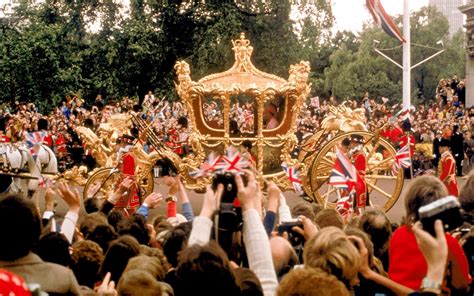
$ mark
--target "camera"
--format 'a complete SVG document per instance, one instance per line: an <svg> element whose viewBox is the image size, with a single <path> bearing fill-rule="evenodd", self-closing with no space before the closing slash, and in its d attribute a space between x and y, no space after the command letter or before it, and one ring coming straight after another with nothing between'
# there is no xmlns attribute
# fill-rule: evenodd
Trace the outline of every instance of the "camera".
<svg viewBox="0 0 474 296"><path fill-rule="evenodd" d="M418 212L420 217L420 220L423 226L423 229L435 236L434 224L436 220L440 219L443 223L445 231L450 231L455 229L462 225L463 223L462 215L460 209L460 205L456 197L452 196L447 196L419 208Z"/></svg>
<svg viewBox="0 0 474 296"><path fill-rule="evenodd" d="M170 176L172 177L177 176L177 169L169 159L163 158L165 159L161 159L157 160L153 169L154 178L161 178L166 176Z"/></svg>
<svg viewBox="0 0 474 296"><path fill-rule="evenodd" d="M222 184L224 189L223 191L219 208L219 214L218 229L220 230L234 232L241 230L243 225L242 216L242 212L241 208L238 203L237 196L237 187L233 173L226 172L224 173L215 175L212 182L212 189L216 192L218 184Z"/></svg>
<svg viewBox="0 0 474 296"><path fill-rule="evenodd" d="M296 219L295 220L287 221L283 222L278 225L278 233L281 237L285 231L286 232L288 233L288 238L293 247L298 246L303 244L305 240L303 236L297 232L293 231L293 227L299 227L303 229L303 224L300 220Z"/></svg>

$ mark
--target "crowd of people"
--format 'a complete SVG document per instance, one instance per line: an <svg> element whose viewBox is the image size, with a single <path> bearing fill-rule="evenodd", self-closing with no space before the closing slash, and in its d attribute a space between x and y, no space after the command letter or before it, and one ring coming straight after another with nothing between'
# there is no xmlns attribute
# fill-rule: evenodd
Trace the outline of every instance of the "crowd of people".
<svg viewBox="0 0 474 296"><path fill-rule="evenodd" d="M228 188L217 182L203 193L200 214L195 215L180 175L172 163L163 161L160 177L166 191L152 193L140 200L134 211L124 211L120 204L127 202L136 185L134 179L124 175L111 194L102 200L92 195L83 200L76 190L63 183L45 185L44 205L16 194L3 194L0 198L0 295L27 295L44 292L54 295L344 295L472 295L474 268L474 174L469 174L458 196L464 225L450 232L446 232L442 221L436 220L433 233L427 232L420 221L419 208L447 197L449 189L435 176L420 176L411 181L404 195L405 217L403 221L390 221L384 211L367 209L343 220L336 210L302 201L290 209L283 194L275 184L268 182L264 188L259 187L254 172L246 169L244 176L232 175L235 196L229 201ZM85 126L94 131L112 115L135 112L154 128L156 134L180 155L189 153L186 142L189 129L188 114L182 103L157 98L149 91L141 104L127 97L115 102L104 102L100 94L89 109L79 97L69 97L48 115L41 114L33 103L17 103L1 110L0 142L23 141L24 133L42 130L49 132L44 141L53 148L65 169L84 163L93 167L94 163L75 131L76 126ZM417 107L412 116L413 143L425 143L436 146L436 139L449 140L459 176L469 169L471 153L471 119L474 109L465 109L459 82L454 79L440 83L439 101ZM398 106L389 104L387 98L378 103L365 94L361 102L347 100L345 104L353 109L364 108L367 120L366 127L398 145L398 136L408 129L390 118L397 118ZM298 137L301 142L319 129L322 119L331 113L329 106L336 104L334 98L322 102L313 97L304 107L298 119ZM253 133L253 106L247 103L242 106L236 103L230 107L234 135ZM209 102L202 107L207 122L222 120L218 104ZM268 105L265 110L266 128L274 128L279 107ZM429 168L437 167L443 148L427 154ZM58 215L55 210L59 198L69 207L65 215ZM156 215L154 209L166 208L166 215ZM415 159L422 156L415 153L413 164L415 170Z"/></svg>
<svg viewBox="0 0 474 296"><path fill-rule="evenodd" d="M435 234L428 233L423 229L418 211L422 206L441 199L447 195L446 187L434 176L422 176L411 182L404 197L406 214L405 224L396 227L380 210L369 210L344 222L335 210L302 202L290 209L276 184L268 183L265 192L269 201L263 204L261 191L252 171L245 171L245 184L241 175L234 175L241 218L234 228L225 227L214 219L216 215L224 217L223 196L224 186L208 187L204 195L200 213L195 217L186 191L175 169L170 166L167 174L162 177L168 191L148 195L135 213L128 216L115 208L116 204L133 185L133 179L124 179L116 190L104 202L92 197L85 200L83 212L80 194L61 182L54 188L47 187L42 213L38 213L39 206L29 199L13 194L0 197L0 235L3 239L0 245L0 293L7 295L29 295L29 291L41 291L55 295L468 295L472 279L473 238L471 229L467 235L463 230L474 221L474 175L470 175L459 196L464 213L465 225L457 233L447 234L440 219L435 222ZM55 214L55 201L59 197L69 206L66 214L63 218ZM164 202L167 209L167 215L152 217L149 212ZM288 225L283 232L276 230ZM296 217L299 224L291 224Z"/></svg>

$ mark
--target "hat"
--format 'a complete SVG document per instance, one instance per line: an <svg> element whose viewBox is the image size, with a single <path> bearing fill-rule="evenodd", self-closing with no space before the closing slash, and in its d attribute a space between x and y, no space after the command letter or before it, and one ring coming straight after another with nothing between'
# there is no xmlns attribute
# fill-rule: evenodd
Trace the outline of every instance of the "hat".
<svg viewBox="0 0 474 296"><path fill-rule="evenodd" d="M354 135L349 139L353 142L362 143L364 143L364 139L363 136L358 135Z"/></svg>
<svg viewBox="0 0 474 296"><path fill-rule="evenodd" d="M440 142L439 146L442 147L450 147L450 140L446 139L442 139Z"/></svg>
<svg viewBox="0 0 474 296"><path fill-rule="evenodd" d="M350 142L350 138L345 138L341 143L342 146L349 146L351 141Z"/></svg>
<svg viewBox="0 0 474 296"><path fill-rule="evenodd" d="M135 140L135 137L132 136L127 134L123 134L121 138L122 141L129 144L133 144Z"/></svg>

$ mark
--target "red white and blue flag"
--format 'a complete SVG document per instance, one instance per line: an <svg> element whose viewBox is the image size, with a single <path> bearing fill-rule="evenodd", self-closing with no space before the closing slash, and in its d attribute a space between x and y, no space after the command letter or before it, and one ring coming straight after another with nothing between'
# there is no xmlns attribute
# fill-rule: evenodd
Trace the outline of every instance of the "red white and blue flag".
<svg viewBox="0 0 474 296"><path fill-rule="evenodd" d="M294 167L289 167L287 163L283 162L281 165L283 170L288 177L290 182L292 185L295 191L299 193L303 193L302 180L301 182L300 176L300 172Z"/></svg>
<svg viewBox="0 0 474 296"><path fill-rule="evenodd" d="M340 192L338 191L339 198L336 204L336 210L340 215L344 219L353 212L353 208L356 191L356 186L360 179L358 175L355 167L349 159L339 147L336 147L336 157L334 165L331 171L331 174L329 180L328 185L335 187L335 188L344 190L345 192L344 196L340 197Z"/></svg>
<svg viewBox="0 0 474 296"><path fill-rule="evenodd" d="M209 154L207 162L203 163L197 171L190 172L190 176L194 178L207 177L216 173L220 173L229 172L235 174L242 173L242 169L243 170L249 167L249 163L248 159L240 154L236 148L231 146L227 151L226 156L217 155L213 153Z"/></svg>
<svg viewBox="0 0 474 296"><path fill-rule="evenodd" d="M394 161L393 160L391 171L392 169L392 175L395 176L397 175L401 167L405 168L409 168L411 165L411 158L410 154L409 143L406 144L406 145L399 149L396 153Z"/></svg>
<svg viewBox="0 0 474 296"><path fill-rule="evenodd" d="M340 189L350 190L351 184L357 183L357 172L353 164L339 147L336 147L336 157L334 165L332 169L328 184L329 185L334 187Z"/></svg>
<svg viewBox="0 0 474 296"><path fill-rule="evenodd" d="M355 192L351 192L351 193L345 196L339 198L336 204L335 208L342 218L344 219L353 212L354 206L353 208L354 198Z"/></svg>
<svg viewBox="0 0 474 296"><path fill-rule="evenodd" d="M45 131L38 131L34 132L24 132L24 136L26 144L30 151L30 152L35 158L39 151L40 146L43 142L43 139L47 136L47 132Z"/></svg>
<svg viewBox="0 0 474 296"><path fill-rule="evenodd" d="M401 42L406 42L402 35L390 16L386 13L380 1L381 0L366 0L366 4L369 11L372 15L376 23L380 25L385 32L390 36L397 39Z"/></svg>

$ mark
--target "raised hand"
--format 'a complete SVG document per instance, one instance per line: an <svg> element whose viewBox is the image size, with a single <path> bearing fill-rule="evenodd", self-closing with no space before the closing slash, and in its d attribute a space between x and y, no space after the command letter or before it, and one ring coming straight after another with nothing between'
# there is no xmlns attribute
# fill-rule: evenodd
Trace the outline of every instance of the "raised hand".
<svg viewBox="0 0 474 296"><path fill-rule="evenodd" d="M210 218L211 220L214 214L219 208L219 206L222 195L224 188L222 184L219 184L215 193L209 184L207 188L206 192L204 196L202 208L200 215L200 216L204 216Z"/></svg>
<svg viewBox="0 0 474 296"><path fill-rule="evenodd" d="M236 175L235 178L238 190L238 198L241 204L243 211L254 208L254 199L257 198L258 190L257 182L255 176L253 172L249 170L244 170L248 179L248 183L246 187L244 184L241 175Z"/></svg>
<svg viewBox="0 0 474 296"><path fill-rule="evenodd" d="M145 198L144 203L149 207L147 208L153 209L159 206L163 198L162 194L157 192L154 192L150 194Z"/></svg>
<svg viewBox="0 0 474 296"><path fill-rule="evenodd" d="M99 295L108 296L113 296L117 295L117 293L115 289L115 284L113 280L112 281L110 280L111 276L111 273L109 272L108 271L102 282L100 286L96 290Z"/></svg>
<svg viewBox="0 0 474 296"><path fill-rule="evenodd" d="M77 189L71 190L71 188L65 183L59 183L58 186L59 196L67 203L69 207L69 211L75 212L78 213L80 209L80 199L81 201L80 195Z"/></svg>

